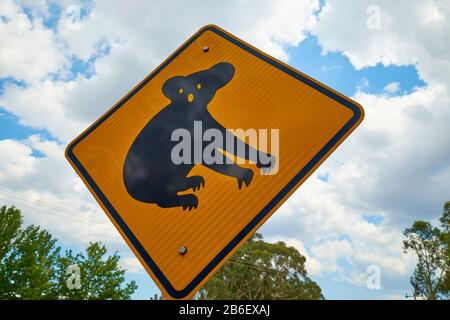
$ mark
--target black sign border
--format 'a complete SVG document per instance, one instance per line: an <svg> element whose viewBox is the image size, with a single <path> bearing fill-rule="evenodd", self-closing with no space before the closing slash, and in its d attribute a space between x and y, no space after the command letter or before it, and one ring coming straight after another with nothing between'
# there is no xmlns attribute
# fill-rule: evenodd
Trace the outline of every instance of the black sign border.
<svg viewBox="0 0 450 320"><path fill-rule="evenodd" d="M67 158L83 177L88 184L126 236L165 289L170 296L179 299L188 296L196 287L266 216L312 169L349 133L353 130L363 117L363 109L358 104L343 97L325 86L318 83L257 50L238 39L233 37L215 25L207 25L197 32L172 55L143 81L95 123L67 146L66 153ZM153 260L97 185L93 179L75 156L73 150L77 145L131 98L192 43L206 31L211 31L273 66L322 93L348 108L353 112L353 116L336 134L284 188L239 232L185 288L181 290L175 289Z"/></svg>

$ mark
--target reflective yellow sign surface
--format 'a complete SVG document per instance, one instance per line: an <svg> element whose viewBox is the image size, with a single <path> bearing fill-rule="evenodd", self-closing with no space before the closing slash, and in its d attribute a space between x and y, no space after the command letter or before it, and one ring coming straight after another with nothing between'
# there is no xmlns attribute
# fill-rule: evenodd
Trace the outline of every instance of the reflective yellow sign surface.
<svg viewBox="0 0 450 320"><path fill-rule="evenodd" d="M353 101L256 49L216 26L206 26L197 32L154 71L69 145L66 151L67 158L165 296L175 298L190 298L244 241L249 238L363 120L363 108ZM232 138L232 145L226 146L227 136Z"/></svg>

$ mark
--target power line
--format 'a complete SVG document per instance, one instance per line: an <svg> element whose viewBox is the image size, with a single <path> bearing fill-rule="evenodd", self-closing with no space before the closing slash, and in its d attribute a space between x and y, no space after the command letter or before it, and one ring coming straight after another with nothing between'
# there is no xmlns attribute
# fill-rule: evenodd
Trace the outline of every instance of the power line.
<svg viewBox="0 0 450 320"><path fill-rule="evenodd" d="M34 206L29 205L25 203L20 203L20 207L25 207L32 210L38 211L42 213L54 216L74 222L92 226L93 224L99 227L111 230L110 229L106 224L106 221L102 222L96 221L85 221L90 219L89 218L78 215L75 217L64 215L57 212L48 211L48 210ZM1 200L9 202L14 205L18 202L8 199L4 198ZM86 219L85 220L81 220L76 218Z"/></svg>
<svg viewBox="0 0 450 320"><path fill-rule="evenodd" d="M229 261L235 264L240 264L253 269L255 270L268 272L277 273L284 275L286 275L286 273L274 269L261 266L255 264L248 261L244 261L239 259L234 258L230 258ZM331 283L334 285L338 285L356 289L361 290L367 289L366 288L356 285L339 281L334 280L319 276L314 276L314 278ZM405 291L401 290L381 289L382 288L378 289L377 290L389 293L395 293L399 294L399 293L403 294Z"/></svg>
<svg viewBox="0 0 450 320"><path fill-rule="evenodd" d="M30 209L39 211L43 213L55 216L75 222L88 225L95 224L101 227L111 229L104 224L108 221L94 217L82 216L77 212L73 210L54 205L42 200L34 199L28 196L22 194L4 190L5 189L0 189L0 193L13 197L17 199L35 204L43 208L21 204ZM240 264L255 270L286 275L286 273L273 269L254 264L250 262L234 258L230 258L229 261L235 264ZM334 280L319 276L314 276L314 278L337 285L354 288L360 290L366 288L356 285ZM403 293L404 291L400 290L378 289L385 292L396 293ZM59 211L63 214L60 214L46 210L45 208ZM2 199L10 202L14 205L14 201L6 199ZM87 221L84 220L91 220L91 224ZM76 218L84 219L83 221Z"/></svg>
<svg viewBox="0 0 450 320"><path fill-rule="evenodd" d="M102 224L98 222L91 222L80 220L75 218L64 216L63 216L57 213L48 211L44 209L31 206L22 203L20 206L25 207L29 209L38 211L42 213L54 216L74 222L75 222L87 225L96 225L96 226L109 229L107 226ZM8 199L4 199L2 200L7 201L11 203L11 204L15 204L16 203Z"/></svg>
<svg viewBox="0 0 450 320"><path fill-rule="evenodd" d="M104 223L107 221L104 219L102 219L94 217L86 216L82 216L76 211L51 204L42 200L40 200L34 199L26 195L0 189L0 193L25 201L30 202L39 206L49 209L57 210L64 213L68 214L72 217L74 215L81 218L91 220L100 223Z"/></svg>
<svg viewBox="0 0 450 320"><path fill-rule="evenodd" d="M47 207L51 209L55 209L71 214L79 215L79 212L63 207L52 204L40 199L35 199L23 194L18 193L10 191L8 191L0 189L0 193L1 193L18 198L23 200L32 202L44 207ZM105 222L103 221L105 220L94 217L87 217L92 220L96 220L100 222Z"/></svg>

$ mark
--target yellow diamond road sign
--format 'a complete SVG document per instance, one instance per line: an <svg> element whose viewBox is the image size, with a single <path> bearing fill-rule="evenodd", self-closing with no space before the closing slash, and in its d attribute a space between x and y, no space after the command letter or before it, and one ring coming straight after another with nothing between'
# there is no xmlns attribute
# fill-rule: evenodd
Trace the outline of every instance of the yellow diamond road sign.
<svg viewBox="0 0 450 320"><path fill-rule="evenodd" d="M223 264L277 209L363 120L363 109L355 102L255 48L216 26L209 25L198 31L155 70L93 124L68 145L66 152L67 158L130 247L165 295L172 298L190 298Z"/></svg>

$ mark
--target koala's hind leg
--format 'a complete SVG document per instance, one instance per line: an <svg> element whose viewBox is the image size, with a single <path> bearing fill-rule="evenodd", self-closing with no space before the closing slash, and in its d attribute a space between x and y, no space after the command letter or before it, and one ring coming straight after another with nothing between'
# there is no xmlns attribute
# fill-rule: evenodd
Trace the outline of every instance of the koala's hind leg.
<svg viewBox="0 0 450 320"><path fill-rule="evenodd" d="M222 164L215 163L211 164L202 164L207 167L219 173L229 176L237 178L239 190L242 188L243 181L247 187L253 178L253 172L251 169L243 168L234 163L224 163Z"/></svg>
<svg viewBox="0 0 450 320"><path fill-rule="evenodd" d="M195 210L198 206L198 200L196 196L192 194L183 195L171 194L172 195L167 195L155 203L162 208L181 207L183 208L183 210L189 209L189 211L194 208Z"/></svg>

